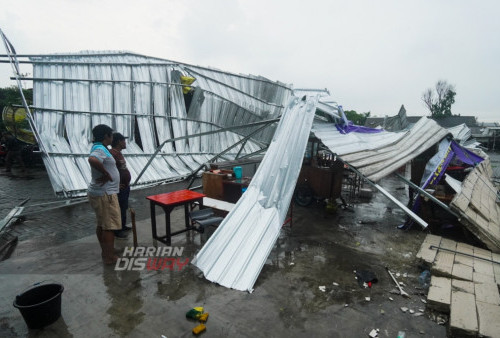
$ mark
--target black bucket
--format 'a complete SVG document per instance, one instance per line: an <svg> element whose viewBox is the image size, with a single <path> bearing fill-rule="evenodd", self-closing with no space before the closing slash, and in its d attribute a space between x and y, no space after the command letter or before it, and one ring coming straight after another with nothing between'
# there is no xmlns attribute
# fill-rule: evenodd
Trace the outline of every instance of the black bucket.
<svg viewBox="0 0 500 338"><path fill-rule="evenodd" d="M15 307L19 309L27 325L31 329L38 329L46 326L56 321L61 316L61 296L64 289L63 285L54 283L50 284L37 285L17 296L13 304Z"/></svg>

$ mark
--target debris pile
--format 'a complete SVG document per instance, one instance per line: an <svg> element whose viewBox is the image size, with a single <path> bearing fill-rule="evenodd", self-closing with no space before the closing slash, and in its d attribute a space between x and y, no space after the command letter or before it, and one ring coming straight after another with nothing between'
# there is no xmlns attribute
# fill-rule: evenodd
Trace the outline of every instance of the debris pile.
<svg viewBox="0 0 500 338"><path fill-rule="evenodd" d="M500 254L447 239L432 235L428 235L424 241L417 255L425 264L429 265L432 273L429 291L427 297L427 307L450 315L449 324L449 330L452 335L478 335L492 337L497 336L500 331L500 296L498 288L500 284Z"/></svg>

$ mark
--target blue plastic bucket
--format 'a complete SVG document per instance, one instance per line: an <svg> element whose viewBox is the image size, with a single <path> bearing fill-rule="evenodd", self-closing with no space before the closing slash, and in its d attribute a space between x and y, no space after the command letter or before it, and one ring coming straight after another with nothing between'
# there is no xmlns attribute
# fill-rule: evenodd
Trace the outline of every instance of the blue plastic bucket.
<svg viewBox="0 0 500 338"><path fill-rule="evenodd" d="M242 177L242 168L238 166L236 167L234 167L233 170L235 174L236 179L241 179Z"/></svg>

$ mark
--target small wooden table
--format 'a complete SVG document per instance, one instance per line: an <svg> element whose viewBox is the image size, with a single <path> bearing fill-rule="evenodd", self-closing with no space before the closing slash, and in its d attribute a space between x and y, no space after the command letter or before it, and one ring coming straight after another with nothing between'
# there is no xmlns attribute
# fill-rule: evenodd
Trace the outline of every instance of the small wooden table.
<svg viewBox="0 0 500 338"><path fill-rule="evenodd" d="M192 226L189 221L189 204L196 202L202 207L203 203L204 194L189 190L181 190L173 192L150 196L146 197L150 202L152 233L153 238L169 246L171 245L171 237L178 234L191 230L197 230L196 227ZM173 209L178 206L182 206L183 204L185 211L185 229L171 233L171 228L170 215ZM165 236L157 236L155 205L157 205L163 208L165 214L166 234Z"/></svg>
<svg viewBox="0 0 500 338"><path fill-rule="evenodd" d="M248 187L252 178L244 177L240 179L233 178L222 180L223 192L223 200L232 203L237 203L242 195L242 189Z"/></svg>

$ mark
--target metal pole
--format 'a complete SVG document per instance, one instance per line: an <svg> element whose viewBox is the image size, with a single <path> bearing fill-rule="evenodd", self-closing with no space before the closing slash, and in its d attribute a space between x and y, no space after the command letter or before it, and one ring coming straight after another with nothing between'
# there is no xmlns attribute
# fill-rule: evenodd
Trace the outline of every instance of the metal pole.
<svg viewBox="0 0 500 338"><path fill-rule="evenodd" d="M428 198L439 206L447 211L454 216L459 220L460 220L460 216L451 210L449 206L445 204L429 193L420 187L404 177L397 173L396 172L396 176L401 180L406 183L413 188L417 190L423 195Z"/></svg>
<svg viewBox="0 0 500 338"><path fill-rule="evenodd" d="M137 63L132 65L158 65L181 66L193 67L199 69L207 70L212 72L226 74L236 77L264 83L272 84L285 89L290 90L291 88L283 84L266 79L261 79L253 77L224 71L207 67L193 65L181 62L135 53L94 53L90 54L60 54L56 55L50 54L19 54L18 57L50 57L83 57L81 56L89 57L124 56L128 55L144 57L150 59L161 61L161 63ZM131 65L130 63L98 63L80 62L86 64L98 64L103 65L107 64L112 65ZM22 63L54 63L54 61L22 61ZM74 64L74 62L60 61L56 63ZM9 55L0 54L0 57L6 57ZM0 62L8 62L9 61L0 60Z"/></svg>
<svg viewBox="0 0 500 338"><path fill-rule="evenodd" d="M240 154L243 150L247 142L245 141L240 148L238 152L235 157L235 159L239 159L238 158Z"/></svg>
<svg viewBox="0 0 500 338"><path fill-rule="evenodd" d="M264 152L265 150L266 152L269 147L265 147L265 148L259 150L252 153L248 154L245 155L240 157L239 159L242 159L250 157L263 152Z"/></svg>
<svg viewBox="0 0 500 338"><path fill-rule="evenodd" d="M209 160L207 162L209 163L220 157L236 146L244 142L246 143L248 139L258 132L267 127L268 127L269 123L257 129L250 134L248 135L244 138L213 157ZM194 181L195 177L195 175L206 165L204 164L203 164L191 173L188 177L188 178L192 177L190 184L188 185L188 189Z"/></svg>
<svg viewBox="0 0 500 338"><path fill-rule="evenodd" d="M143 84L164 85L170 85L186 87L189 86L183 84L168 82L145 81L131 80L123 80L101 79L88 79L78 78L80 79L72 78L49 78L41 77L37 78L33 77L22 77L22 76L18 79L25 80L43 82L55 81L64 82L85 82L108 83L129 83L131 82ZM11 80L15 80L17 77L10 77Z"/></svg>
<svg viewBox="0 0 500 338"><path fill-rule="evenodd" d="M14 48L1 29L0 30L0 36L2 37L6 51L8 55L11 66L16 75L16 80L22 101L24 109L25 109L28 117L28 121L35 137L40 148L47 158L47 162L52 162L55 169L56 164L48 153L47 149L44 144L38 131L32 114L30 110L23 92L22 84L19 78L21 75L19 71L19 63L17 59L15 50ZM63 193L65 197L67 197L67 193L63 186Z"/></svg>
<svg viewBox="0 0 500 338"><path fill-rule="evenodd" d="M275 119L268 120L242 125L229 127L220 129L215 131L205 132L174 138L169 139L162 142L156 149L156 150L146 164L136 179L133 184L137 184L141 176L142 176L153 160L166 143L173 142L180 140L189 139L187 138L197 137L214 134L220 132L231 131L236 129L245 128L261 125L263 124L266 125L276 122L280 121L280 117ZM257 129L260 130L261 128ZM252 134L255 132L251 133Z"/></svg>
<svg viewBox="0 0 500 338"><path fill-rule="evenodd" d="M59 109L39 107L31 105L30 108L39 111L39 113L43 113L44 111L49 112L60 112L70 114L78 114L101 115L107 115L128 116L143 116L150 117L152 114L128 113L104 112L86 111L63 109ZM222 128L222 127L214 123L205 121L186 118L158 115L153 115L154 118L175 119L201 123L210 125L215 127ZM14 107L19 107L24 108L24 105L11 105Z"/></svg>
<svg viewBox="0 0 500 338"><path fill-rule="evenodd" d="M366 178L364 175L347 162L343 161L344 163L348 165L349 169L353 171L360 176L364 178L367 182L378 190L385 196L393 202L399 207L408 215L420 224L423 228L427 228L428 224L428 223L421 219L419 216L414 213L383 188L379 185Z"/></svg>
<svg viewBox="0 0 500 338"><path fill-rule="evenodd" d="M49 81L76 82L88 82L107 83L105 82L114 83L124 83L131 82L144 84L163 85L171 85L175 86L188 87L193 85L187 85L179 83L168 82L146 81L119 80L101 79L63 78L50 78L42 77L38 78L32 77L25 77L21 76L19 79L23 80L48 82ZM281 108L283 108L283 105L278 105L274 103L268 102L259 98L249 94L237 88L228 85L220 81L213 79L195 71L190 69L187 70L197 75L205 78L232 89L246 96L248 96L263 103ZM11 77L10 80L15 80L15 77Z"/></svg>
<svg viewBox="0 0 500 338"><path fill-rule="evenodd" d="M241 94L249 97L265 104L275 106L281 108L283 108L283 106L268 102L265 101L259 98L249 94L239 89L217 80L213 78L207 77L207 76L196 71L186 66L186 70L191 73L193 73L199 76L203 77L208 80L229 88Z"/></svg>
<svg viewBox="0 0 500 338"><path fill-rule="evenodd" d="M466 253L454 250L444 248L433 245L432 245L428 248L432 249L436 249L438 251L442 250L443 251L451 252L456 254L460 254L466 256L471 257L475 259L480 259L489 262L493 263L500 264L500 262L496 261L481 257L476 256Z"/></svg>
<svg viewBox="0 0 500 338"><path fill-rule="evenodd" d="M162 84L170 86L174 85L175 86L184 86L186 85L176 84L168 82L163 83L163 82L140 81L128 80L120 81L122 80L84 80L62 79L51 79L49 80L57 81L70 82L74 81L79 82L86 81L91 83L96 82L122 83L131 83L131 85L135 85L136 83L143 84ZM249 114L256 116L259 118L261 117L257 113L246 108L234 102L229 100L222 96L216 93L203 89L203 92L217 97L222 100L229 102L234 105L243 110ZM44 108L32 107L35 109L50 111L50 108ZM284 106L277 106L273 104L269 103L264 103L266 104L273 105L281 109ZM133 115L142 116L137 114L129 114L129 115ZM90 112L81 112L84 113L92 113ZM161 117L156 115L155 115L155 117ZM63 110L56 110L59 111L65 111ZM16 79L15 77L10 79ZM147 116L151 116L148 113ZM71 111L74 112L79 112L77 111Z"/></svg>

